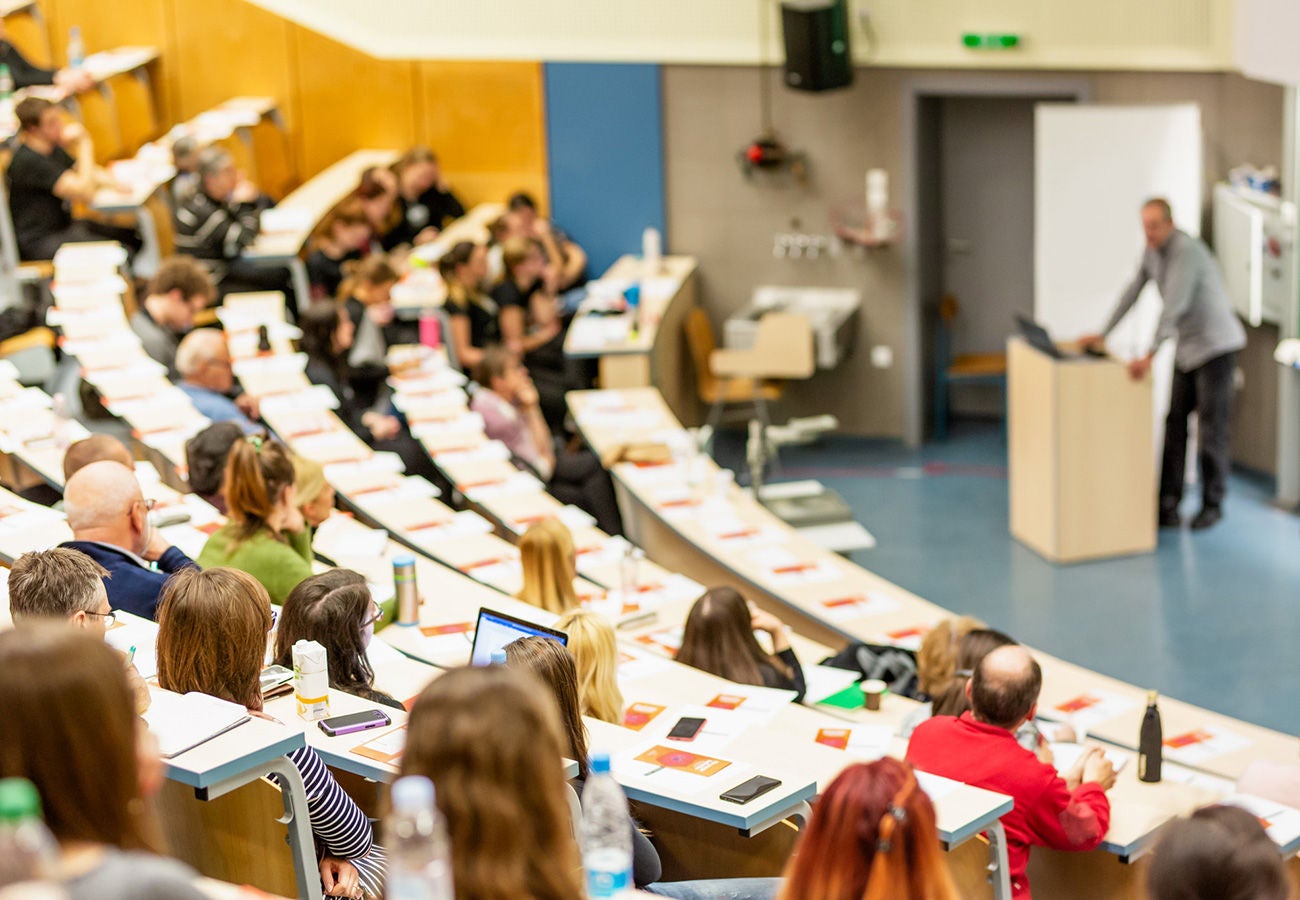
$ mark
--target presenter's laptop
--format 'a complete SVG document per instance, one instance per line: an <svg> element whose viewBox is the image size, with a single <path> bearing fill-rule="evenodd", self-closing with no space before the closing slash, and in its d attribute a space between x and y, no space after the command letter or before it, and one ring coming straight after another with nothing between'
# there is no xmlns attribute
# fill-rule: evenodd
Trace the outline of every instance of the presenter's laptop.
<svg viewBox="0 0 1300 900"><path fill-rule="evenodd" d="M1047 330L1033 320L1018 314L1015 319L1019 331L1024 338L1031 346L1055 359L1076 358L1073 354L1063 353L1052 340Z"/></svg>
<svg viewBox="0 0 1300 900"><path fill-rule="evenodd" d="M523 637L539 636L555 640L567 647L567 636L564 632L538 625L510 615L485 608L480 608L469 662L473 666L490 666L492 653Z"/></svg>

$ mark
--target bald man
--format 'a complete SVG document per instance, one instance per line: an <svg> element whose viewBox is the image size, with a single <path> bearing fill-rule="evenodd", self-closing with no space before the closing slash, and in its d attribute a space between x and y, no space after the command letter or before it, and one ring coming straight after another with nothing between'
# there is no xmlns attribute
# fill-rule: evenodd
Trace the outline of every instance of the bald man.
<svg viewBox="0 0 1300 900"><path fill-rule="evenodd" d="M154 619L160 592L169 575L183 569L196 567L193 561L167 541L148 521L150 502L146 501L133 471L117 462L101 461L89 464L75 473L65 485L65 511L75 539L60 546L80 551L101 565L110 574L105 583L110 606L150 619Z"/></svg>
<svg viewBox="0 0 1300 900"><path fill-rule="evenodd" d="M232 362L224 334L214 329L199 329L188 334L182 339L176 352L175 365L182 379L177 385L192 401L197 410L213 422L234 422L242 428L245 434L257 433L262 429L252 420L260 415L255 400L246 394L231 398L235 385Z"/></svg>
<svg viewBox="0 0 1300 900"><path fill-rule="evenodd" d="M1098 747L1090 747L1064 776L1017 741L1016 730L1035 717L1042 675L1038 664L1022 646L1014 645L994 649L977 666L966 690L972 709L957 718L939 715L917 726L910 740L906 757L917 769L1011 796L1015 808L1002 819L1007 838L1012 895L1019 900L1032 897L1026 873L1031 845L1044 846L1059 850L1086 851L1099 847L1109 827L1110 807L1105 793L1115 782L1114 768Z"/></svg>

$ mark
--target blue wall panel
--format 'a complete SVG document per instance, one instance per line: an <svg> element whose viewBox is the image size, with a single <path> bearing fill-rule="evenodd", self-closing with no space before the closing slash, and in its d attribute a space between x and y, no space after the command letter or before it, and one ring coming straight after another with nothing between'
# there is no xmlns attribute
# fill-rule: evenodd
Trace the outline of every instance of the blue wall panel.
<svg viewBox="0 0 1300 900"><path fill-rule="evenodd" d="M623 253L640 253L642 229L652 225L665 233L663 157L660 74L658 65L622 64L547 63L544 68L549 177L553 219L588 252L590 274L597 277Z"/></svg>

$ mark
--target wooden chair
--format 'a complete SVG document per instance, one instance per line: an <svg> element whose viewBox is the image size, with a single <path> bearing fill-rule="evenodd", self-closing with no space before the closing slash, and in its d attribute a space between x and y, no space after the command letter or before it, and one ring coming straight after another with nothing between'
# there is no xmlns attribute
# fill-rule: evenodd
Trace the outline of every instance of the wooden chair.
<svg viewBox="0 0 1300 900"><path fill-rule="evenodd" d="M783 397L782 379L810 377L814 368L810 327L804 318L790 314L770 313L761 320L754 347L750 350L718 349L711 323L704 309L696 307L688 313L685 324L688 345L695 369L698 394L702 402L710 406L707 424L716 430L727 406L750 405L766 429L770 422L767 404Z"/></svg>
<svg viewBox="0 0 1300 900"><path fill-rule="evenodd" d="M959 313L959 305L955 296L948 294L942 298L939 308L939 318L935 339L934 420L933 427L935 440L946 440L949 420L948 393L952 386L981 384L998 386L1001 392L1005 419L1007 361L1006 352L951 355L952 323Z"/></svg>

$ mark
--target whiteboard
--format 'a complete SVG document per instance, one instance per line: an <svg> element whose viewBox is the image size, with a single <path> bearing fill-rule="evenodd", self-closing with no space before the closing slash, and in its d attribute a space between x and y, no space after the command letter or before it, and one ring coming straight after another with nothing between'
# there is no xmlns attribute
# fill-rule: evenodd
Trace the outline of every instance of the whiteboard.
<svg viewBox="0 0 1300 900"><path fill-rule="evenodd" d="M1134 106L1038 104L1035 119L1035 318L1059 339L1102 330L1122 290L1137 272L1145 245L1140 219L1140 207L1147 198L1160 195L1170 202L1176 224L1191 235L1199 235L1202 200L1202 138L1200 109L1196 104ZM1148 351L1162 307L1154 284L1148 284L1134 309L1111 335L1107 347L1117 357L1132 358ZM1166 342L1153 365L1156 448L1161 446L1173 368L1173 342Z"/></svg>

